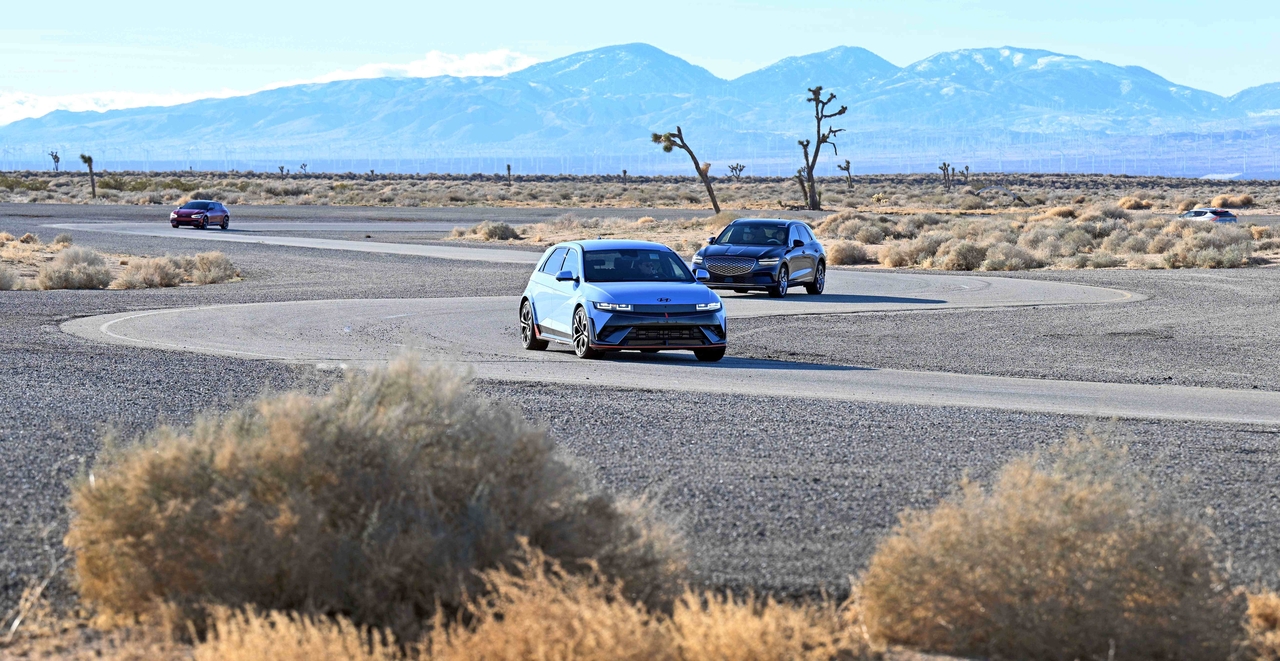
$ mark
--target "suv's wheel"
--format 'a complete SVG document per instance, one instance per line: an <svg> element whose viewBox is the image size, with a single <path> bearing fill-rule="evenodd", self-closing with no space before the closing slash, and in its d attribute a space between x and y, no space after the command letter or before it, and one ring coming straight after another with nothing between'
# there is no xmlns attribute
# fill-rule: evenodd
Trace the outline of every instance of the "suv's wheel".
<svg viewBox="0 0 1280 661"><path fill-rule="evenodd" d="M583 308L578 308L574 314L572 327L573 331L572 337L574 352L579 358L590 359L599 357L603 353L590 347L590 326L587 314Z"/></svg>
<svg viewBox="0 0 1280 661"><path fill-rule="evenodd" d="M523 347L527 350L541 351L546 349L548 345L547 341L539 339L536 333L531 305L529 301L525 300L521 305L519 318L522 343Z"/></svg>
<svg viewBox="0 0 1280 661"><path fill-rule="evenodd" d="M202 219L198 221L194 224L195 229L204 230L207 226L207 220Z"/></svg>
<svg viewBox="0 0 1280 661"><path fill-rule="evenodd" d="M698 361L707 362L715 362L721 360L726 354L726 347L717 347L715 348L695 349L694 353Z"/></svg>
<svg viewBox="0 0 1280 661"><path fill-rule="evenodd" d="M825 263L819 262L816 269L814 278L812 282L805 285L806 292L811 295L819 295L823 293L825 286L825 282L826 270Z"/></svg>
<svg viewBox="0 0 1280 661"><path fill-rule="evenodd" d="M227 230L229 226L229 216L224 216L220 225L220 230Z"/></svg>
<svg viewBox="0 0 1280 661"><path fill-rule="evenodd" d="M768 295L774 298L782 298L786 296L788 289L789 283L788 279L789 275L787 266L784 265L779 268L778 280L777 284L767 289Z"/></svg>

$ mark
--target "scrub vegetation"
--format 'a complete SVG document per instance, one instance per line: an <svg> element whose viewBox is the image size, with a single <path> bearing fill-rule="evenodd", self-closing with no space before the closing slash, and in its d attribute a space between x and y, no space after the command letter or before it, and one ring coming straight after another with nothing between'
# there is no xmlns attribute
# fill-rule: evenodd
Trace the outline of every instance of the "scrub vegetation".
<svg viewBox="0 0 1280 661"><path fill-rule="evenodd" d="M136 257L125 255L104 255L93 250L75 246L69 234L59 234L52 243L45 244L34 233L18 238L6 232L0 232L0 290L39 289L134 289L178 286L184 284L213 284L239 279L239 273L223 253L215 251L190 256Z"/></svg>
<svg viewBox="0 0 1280 661"><path fill-rule="evenodd" d="M188 429L161 428L131 445L111 439L107 453L74 484L68 537L81 607L56 613L40 598L37 583L0 625L13 634L0 639L0 654L121 659L692 659L764 660L893 658L906 650L987 658L1276 659L1280 651L1280 597L1235 586L1206 525L1140 472L1119 443L1092 432L1008 463L988 485L962 480L955 493L927 511L905 511L843 600L786 598L695 589L683 584L685 557L679 536L649 504L600 490L538 429L508 406L476 396L463 377L404 358L388 367L350 374L327 395L271 394L233 413L201 418Z"/></svg>
<svg viewBox="0 0 1280 661"><path fill-rule="evenodd" d="M99 173L96 198L82 173L16 172L0 176L0 201L21 202L173 205L193 199L215 199L231 205L258 204L430 207L473 206L522 207L675 208L704 209L709 206L706 189L699 177L596 175L494 175L290 174L239 172ZM893 214L936 212L982 213L1040 211L1063 205L1107 205L1169 213L1201 204L1263 212L1280 213L1280 181L1219 181L1133 176L1046 174L970 174L964 182L948 185L937 172L930 174L815 177L821 208L832 211L851 210ZM803 192L793 177L734 177L725 174L710 177L723 209L776 211L809 207L807 187Z"/></svg>

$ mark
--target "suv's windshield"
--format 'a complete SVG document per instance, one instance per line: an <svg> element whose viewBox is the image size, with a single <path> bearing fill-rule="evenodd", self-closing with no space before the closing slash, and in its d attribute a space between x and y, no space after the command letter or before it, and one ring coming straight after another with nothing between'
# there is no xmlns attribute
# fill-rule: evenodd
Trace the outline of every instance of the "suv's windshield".
<svg viewBox="0 0 1280 661"><path fill-rule="evenodd" d="M586 251L584 255L585 280L589 282L629 282L633 281L666 282L685 282L692 281L693 277L681 259L672 250L660 249L619 249Z"/></svg>
<svg viewBox="0 0 1280 661"><path fill-rule="evenodd" d="M206 201L192 201L182 206L181 209L192 210L208 210L213 207L213 203Z"/></svg>
<svg viewBox="0 0 1280 661"><path fill-rule="evenodd" d="M788 234L788 226L784 224L738 223L728 226L717 239L716 244L723 244L771 246L786 246Z"/></svg>

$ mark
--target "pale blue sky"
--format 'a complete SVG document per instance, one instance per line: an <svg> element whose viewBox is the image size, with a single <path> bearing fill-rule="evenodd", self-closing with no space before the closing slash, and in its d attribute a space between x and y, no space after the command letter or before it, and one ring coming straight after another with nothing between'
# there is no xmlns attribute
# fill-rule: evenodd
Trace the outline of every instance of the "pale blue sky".
<svg viewBox="0 0 1280 661"><path fill-rule="evenodd" d="M1257 84L1280 81L1280 13L1274 2L1125 0L1053 2L951 0L946 2L809 0L590 2L509 2L502 0L459 2L284 2L233 0L206 3L66 0L50 3L8 3L0 26L0 95L56 96L107 92L178 95L254 90L289 81L307 80L376 63L404 64L422 59L430 51L461 55L505 49L541 60L609 44L644 41L731 78L785 57L845 45L863 46L900 66L938 52L958 48L1009 45L1052 50L1120 64L1143 66L1175 82L1227 95Z"/></svg>

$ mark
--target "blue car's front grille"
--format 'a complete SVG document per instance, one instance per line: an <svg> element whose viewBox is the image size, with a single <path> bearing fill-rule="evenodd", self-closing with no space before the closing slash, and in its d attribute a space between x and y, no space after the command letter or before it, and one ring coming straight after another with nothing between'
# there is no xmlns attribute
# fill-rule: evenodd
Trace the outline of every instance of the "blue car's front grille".
<svg viewBox="0 0 1280 661"><path fill-rule="evenodd" d="M697 312L696 305L692 304L637 304L633 306L633 313L652 314L664 314Z"/></svg>
<svg viewBox="0 0 1280 661"><path fill-rule="evenodd" d="M714 257L705 257L703 265L707 270L718 275L733 276L744 274L752 271L756 264L756 260L752 258L716 256Z"/></svg>

